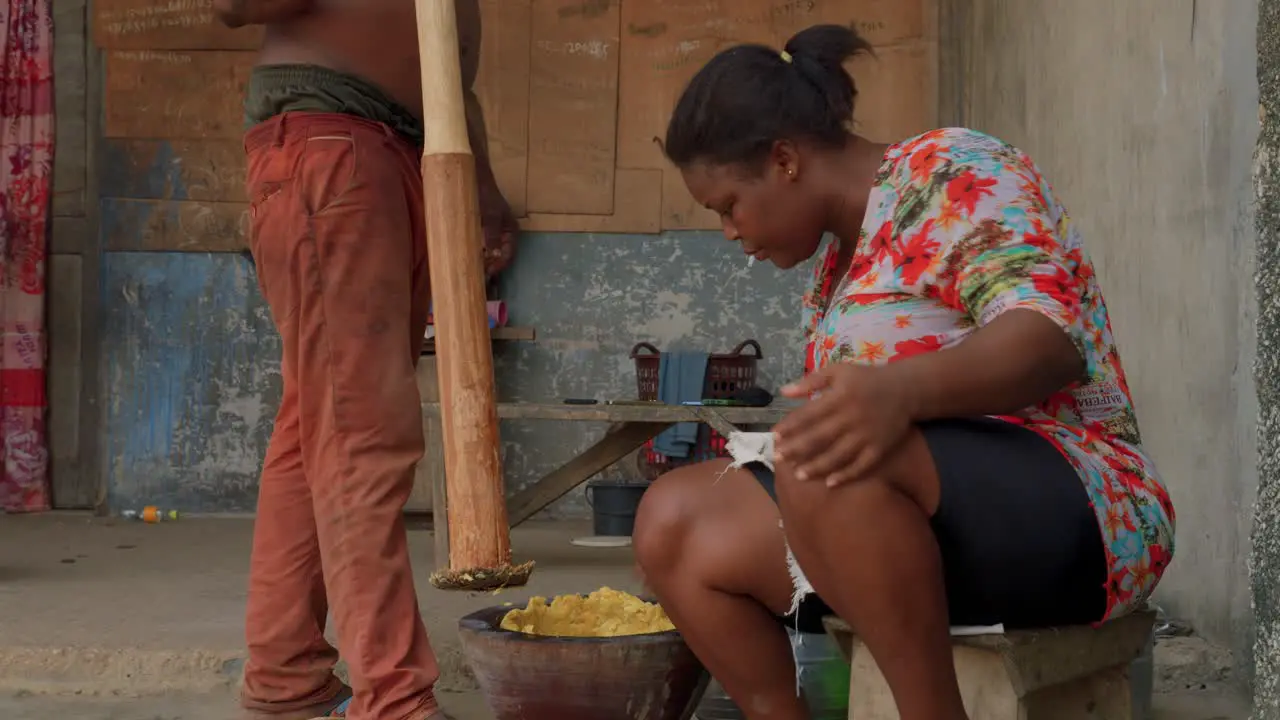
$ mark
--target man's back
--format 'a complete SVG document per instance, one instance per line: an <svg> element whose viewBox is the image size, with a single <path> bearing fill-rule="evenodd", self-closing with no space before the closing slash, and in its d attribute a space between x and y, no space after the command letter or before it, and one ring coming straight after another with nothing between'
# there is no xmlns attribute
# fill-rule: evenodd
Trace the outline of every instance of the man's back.
<svg viewBox="0 0 1280 720"><path fill-rule="evenodd" d="M413 0L227 0L215 0L215 8L224 22L232 26L260 23L266 25L266 35L259 61L260 65L315 65L358 77L378 87L416 116L421 117L422 102L415 5ZM457 0L456 5L464 87L470 88L477 70L480 33L479 0Z"/></svg>

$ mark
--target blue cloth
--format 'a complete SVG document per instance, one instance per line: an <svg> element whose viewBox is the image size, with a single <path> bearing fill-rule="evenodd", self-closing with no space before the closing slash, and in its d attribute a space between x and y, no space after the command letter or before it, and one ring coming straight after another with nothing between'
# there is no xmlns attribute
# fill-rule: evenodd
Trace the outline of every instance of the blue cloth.
<svg viewBox="0 0 1280 720"><path fill-rule="evenodd" d="M705 381L709 355L704 352L675 352L662 354L660 358L658 385L658 399L663 403L676 405L686 402L701 400ZM655 439L653 448L657 452L670 458L687 459L696 446L698 435L699 423L688 422L676 424L659 434Z"/></svg>

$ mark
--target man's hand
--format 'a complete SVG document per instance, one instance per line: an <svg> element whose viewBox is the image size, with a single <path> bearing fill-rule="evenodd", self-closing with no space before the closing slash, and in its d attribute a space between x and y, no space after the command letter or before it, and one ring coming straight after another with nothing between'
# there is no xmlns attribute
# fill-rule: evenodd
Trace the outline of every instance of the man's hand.
<svg viewBox="0 0 1280 720"><path fill-rule="evenodd" d="M309 11L314 4L314 0L213 0L213 8L216 15L223 24L231 28L237 28L248 25L282 22Z"/></svg>
<svg viewBox="0 0 1280 720"><path fill-rule="evenodd" d="M909 430L915 401L910 388L895 379L899 376L876 367L846 363L835 363L781 389L783 396L810 399L788 415L774 428L776 462L789 464L797 480L822 482L832 487L864 477L889 455L904 438Z"/></svg>
<svg viewBox="0 0 1280 720"><path fill-rule="evenodd" d="M484 238L484 263L487 277L493 277L509 266L514 256L516 236L519 231L519 226L510 207L501 192L492 173L484 162L485 167L477 169L479 207Z"/></svg>

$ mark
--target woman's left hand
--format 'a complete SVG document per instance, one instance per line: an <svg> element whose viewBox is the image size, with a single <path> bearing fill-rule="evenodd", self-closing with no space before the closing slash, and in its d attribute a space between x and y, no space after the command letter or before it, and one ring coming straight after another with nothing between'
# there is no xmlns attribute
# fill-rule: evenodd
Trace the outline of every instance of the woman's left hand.
<svg viewBox="0 0 1280 720"><path fill-rule="evenodd" d="M816 480L832 487L864 477L889 455L906 435L912 419L912 394L896 372L887 372L884 368L846 363L834 363L782 388L782 395L793 398L810 398L807 402L787 415L775 428L775 461L788 465L798 481Z"/></svg>

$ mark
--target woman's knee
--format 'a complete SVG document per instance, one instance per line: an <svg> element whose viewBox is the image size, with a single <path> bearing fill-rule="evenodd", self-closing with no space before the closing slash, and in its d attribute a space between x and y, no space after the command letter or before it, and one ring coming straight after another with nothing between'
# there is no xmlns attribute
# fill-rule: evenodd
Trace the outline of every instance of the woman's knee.
<svg viewBox="0 0 1280 720"><path fill-rule="evenodd" d="M648 574L673 565L681 555L694 521L700 514L705 500L705 488L712 476L726 463L701 463L676 469L657 478L645 492L637 512L632 542L637 561Z"/></svg>

